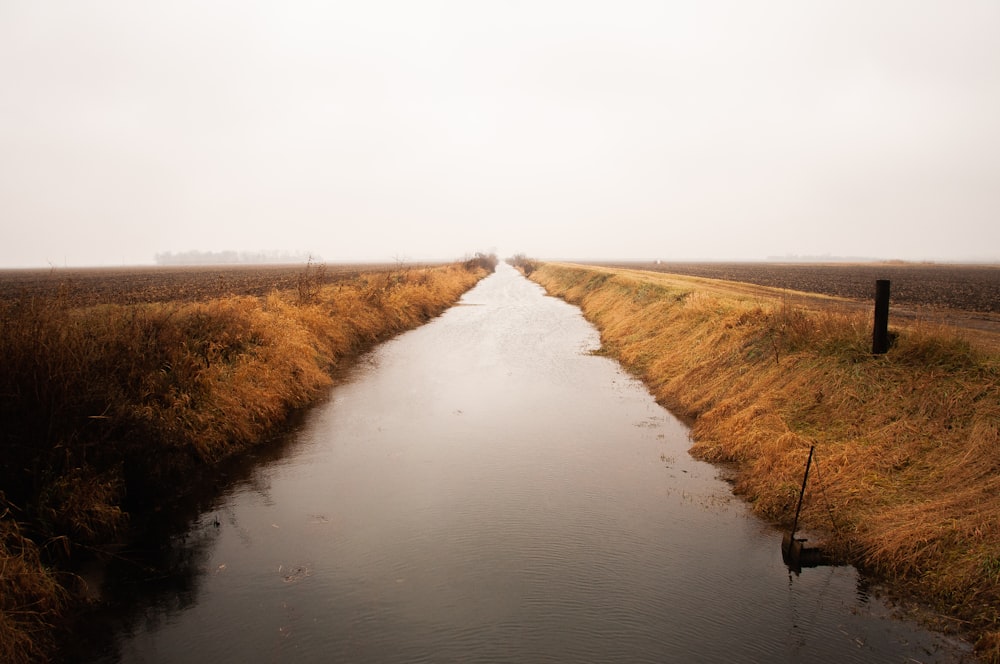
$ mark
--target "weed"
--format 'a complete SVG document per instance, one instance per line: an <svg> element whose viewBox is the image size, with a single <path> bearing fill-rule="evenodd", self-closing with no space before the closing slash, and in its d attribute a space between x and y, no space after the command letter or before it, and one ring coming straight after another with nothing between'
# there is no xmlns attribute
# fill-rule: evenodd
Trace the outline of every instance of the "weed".
<svg viewBox="0 0 1000 664"><path fill-rule="evenodd" d="M538 267L539 263L534 260L529 258L523 254L517 254L507 260L508 263L522 272L526 276L530 276L534 270Z"/></svg>
<svg viewBox="0 0 1000 664"><path fill-rule="evenodd" d="M473 271L480 270L484 270L488 272L493 272L498 264L498 257L494 254L486 254L481 252L477 252L474 257L466 259L463 266L468 270Z"/></svg>
<svg viewBox="0 0 1000 664"><path fill-rule="evenodd" d="M46 660L53 646L51 624L59 619L67 604L68 594L50 570L42 564L37 544L22 534L22 529L14 517L14 508L0 492L0 582L3 586L0 596L0 661L16 664Z"/></svg>
<svg viewBox="0 0 1000 664"><path fill-rule="evenodd" d="M310 256L303 271L296 277L296 288L299 304L308 304L315 301L319 293L321 288L327 282L327 270L326 265L321 263L317 264L313 262L312 256Z"/></svg>

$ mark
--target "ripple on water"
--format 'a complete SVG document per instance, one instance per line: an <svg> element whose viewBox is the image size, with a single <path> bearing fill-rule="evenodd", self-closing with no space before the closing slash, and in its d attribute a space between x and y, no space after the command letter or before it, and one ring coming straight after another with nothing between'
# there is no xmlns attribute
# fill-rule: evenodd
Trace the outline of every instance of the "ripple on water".
<svg viewBox="0 0 1000 664"><path fill-rule="evenodd" d="M815 569L793 576L781 565L777 534L750 517L714 467L690 459L687 430L653 402L645 389L608 359L588 354L600 341L579 313L503 267L463 299L472 306L454 308L424 328L399 337L372 354L326 404L312 411L282 460L261 466L251 480L232 488L215 510L226 516L211 538L177 538L175 559L191 559L201 571L181 583L186 600L169 590L140 599L144 584L135 585L136 613L119 632L116 650L124 662L164 661L551 662L823 662L959 662L964 653L909 624L883 619L877 601L858 594L858 575L850 568Z"/></svg>

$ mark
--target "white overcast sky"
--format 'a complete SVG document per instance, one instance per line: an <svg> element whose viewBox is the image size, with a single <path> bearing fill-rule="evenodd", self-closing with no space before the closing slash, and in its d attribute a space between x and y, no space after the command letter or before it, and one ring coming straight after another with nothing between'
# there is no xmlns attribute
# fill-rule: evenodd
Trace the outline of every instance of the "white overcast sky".
<svg viewBox="0 0 1000 664"><path fill-rule="evenodd" d="M586 1L582 0L411 1L0 0L0 266L150 264L159 251L267 250L313 252L328 261L456 258L480 250L574 259L762 259L772 256L824 254L921 260L1000 260L1000 3L995 0Z"/></svg>

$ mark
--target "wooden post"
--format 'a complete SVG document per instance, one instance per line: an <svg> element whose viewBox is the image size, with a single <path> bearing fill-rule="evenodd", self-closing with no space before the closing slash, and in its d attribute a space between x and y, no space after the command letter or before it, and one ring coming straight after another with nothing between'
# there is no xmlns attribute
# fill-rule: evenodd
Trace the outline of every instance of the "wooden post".
<svg viewBox="0 0 1000 664"><path fill-rule="evenodd" d="M796 532L805 490L812 460L815 446L811 445L804 474L796 511L791 531L791 537L793 540Z"/></svg>
<svg viewBox="0 0 1000 664"><path fill-rule="evenodd" d="M886 353L889 347L888 324L889 310L890 280L876 280L875 310L874 315L873 348L872 352L877 355Z"/></svg>
<svg viewBox="0 0 1000 664"><path fill-rule="evenodd" d="M811 445L803 479L793 524L791 530L783 535L781 548L783 560L791 569L797 573L801 570L801 562L804 540L795 538L799 518L815 446Z"/></svg>

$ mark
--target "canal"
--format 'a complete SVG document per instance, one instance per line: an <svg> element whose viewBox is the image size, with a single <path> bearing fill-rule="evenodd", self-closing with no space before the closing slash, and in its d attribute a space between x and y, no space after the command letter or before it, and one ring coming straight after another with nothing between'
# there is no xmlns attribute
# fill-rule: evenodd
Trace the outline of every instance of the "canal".
<svg viewBox="0 0 1000 664"><path fill-rule="evenodd" d="M213 492L187 508L177 505L139 557L126 555L109 567L102 586L112 608L96 616L87 660L94 662L769 662L972 662L967 648L894 616L851 567L813 568L794 575L781 563L779 532L751 516L715 467L689 457L688 430L611 360L593 354L600 337L575 308L554 298L504 264L444 315L366 355L323 404L309 410L288 439L249 466L229 471Z"/></svg>

